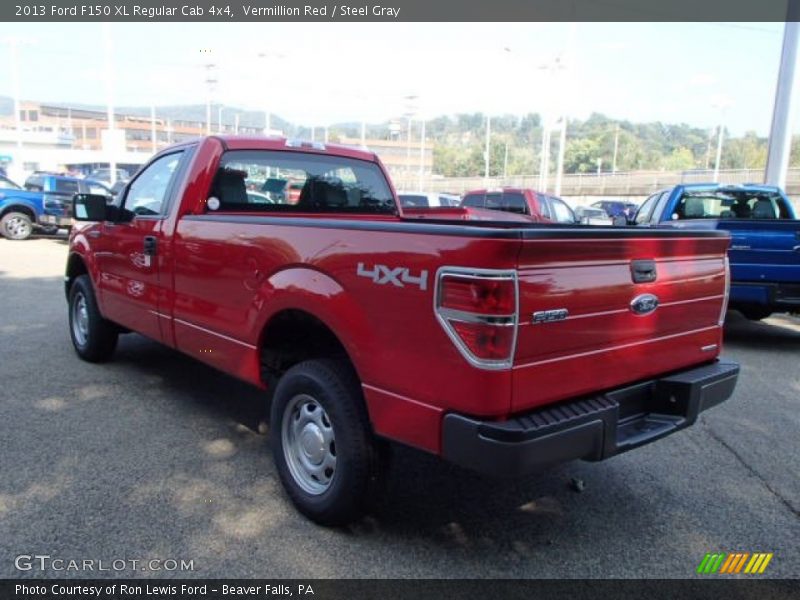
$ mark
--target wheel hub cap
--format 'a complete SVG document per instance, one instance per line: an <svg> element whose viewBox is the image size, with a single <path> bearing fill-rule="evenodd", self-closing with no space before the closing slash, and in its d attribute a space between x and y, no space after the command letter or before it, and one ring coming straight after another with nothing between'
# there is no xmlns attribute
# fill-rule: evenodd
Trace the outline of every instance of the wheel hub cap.
<svg viewBox="0 0 800 600"><path fill-rule="evenodd" d="M283 415L281 430L281 438L284 456L288 468L292 477L299 487L309 494L316 495L323 494L330 486L336 473L336 446L333 426L325 410L317 400L308 394L300 394L295 396L288 402Z"/></svg>

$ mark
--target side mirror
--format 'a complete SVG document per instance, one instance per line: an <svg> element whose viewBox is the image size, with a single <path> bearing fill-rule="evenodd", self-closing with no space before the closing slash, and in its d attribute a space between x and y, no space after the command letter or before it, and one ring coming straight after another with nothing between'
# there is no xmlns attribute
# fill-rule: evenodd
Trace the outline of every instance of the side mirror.
<svg viewBox="0 0 800 600"><path fill-rule="evenodd" d="M79 194L73 195L73 218L77 221L103 221L107 220L107 196L98 194Z"/></svg>
<svg viewBox="0 0 800 600"><path fill-rule="evenodd" d="M629 222L626 216L621 214L617 214L619 215L614 216L612 220L613 227L614 226L625 226L629 224Z"/></svg>

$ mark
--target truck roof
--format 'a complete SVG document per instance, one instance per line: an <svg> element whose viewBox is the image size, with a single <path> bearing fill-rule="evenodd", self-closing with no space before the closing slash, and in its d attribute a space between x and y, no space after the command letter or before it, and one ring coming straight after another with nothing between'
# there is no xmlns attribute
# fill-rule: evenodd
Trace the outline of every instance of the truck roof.
<svg viewBox="0 0 800 600"><path fill-rule="evenodd" d="M711 182L706 183L689 183L679 184L677 187L688 189L721 189L740 190L745 191L749 190L754 191L759 191L778 192L782 191L779 187L765 184L754 183L734 184L726 184Z"/></svg>
<svg viewBox="0 0 800 600"><path fill-rule="evenodd" d="M296 139L279 136L250 136L228 135L214 135L208 136L220 140L227 149L236 150L265 150L310 152L321 154L325 154L376 162L377 158L376 154L368 150L352 146L301 139ZM205 138L198 138L194 140L173 145L173 147L185 146L189 143L196 142Z"/></svg>

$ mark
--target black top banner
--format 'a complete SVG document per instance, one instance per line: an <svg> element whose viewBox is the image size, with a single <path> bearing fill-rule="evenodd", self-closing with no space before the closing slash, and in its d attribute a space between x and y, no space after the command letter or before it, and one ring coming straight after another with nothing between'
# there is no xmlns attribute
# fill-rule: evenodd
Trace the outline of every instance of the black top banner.
<svg viewBox="0 0 800 600"><path fill-rule="evenodd" d="M336 0L308 0L304 2L272 0L140 0L136 2L93 0L82 2L78 0L29 1L3 2L0 6L0 18L4 21L34 21L183 22L277 22L281 21L336 22L471 22L535 21L546 22L571 21L582 22L651 22L770 21L775 22L800 20L800 0L490 0L479 1L453 0L353 0L343 4Z"/></svg>

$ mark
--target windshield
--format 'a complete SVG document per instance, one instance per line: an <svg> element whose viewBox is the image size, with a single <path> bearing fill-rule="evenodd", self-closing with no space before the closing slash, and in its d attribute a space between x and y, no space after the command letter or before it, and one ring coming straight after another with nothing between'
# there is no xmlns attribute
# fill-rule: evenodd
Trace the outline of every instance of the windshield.
<svg viewBox="0 0 800 600"><path fill-rule="evenodd" d="M776 192L739 190L700 190L684 192L677 204L671 219L684 220L682 219L791 219L791 214L785 199Z"/></svg>

